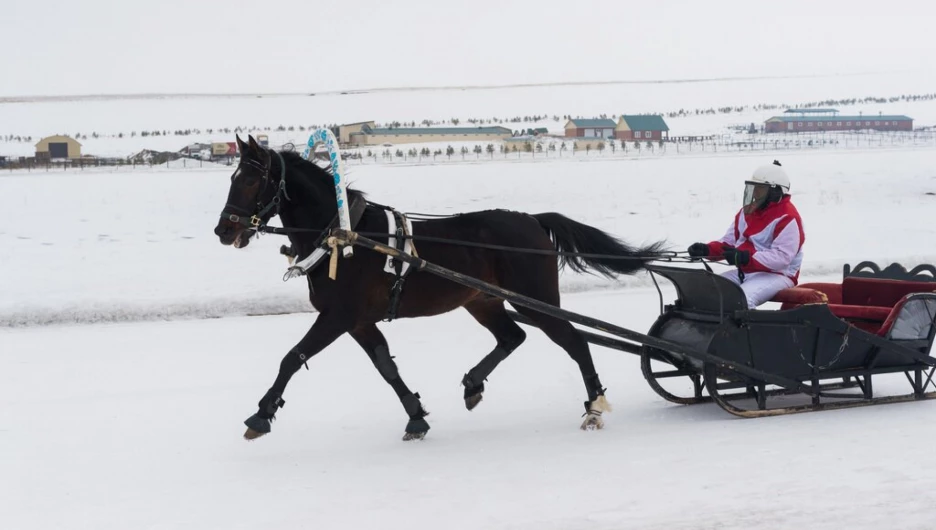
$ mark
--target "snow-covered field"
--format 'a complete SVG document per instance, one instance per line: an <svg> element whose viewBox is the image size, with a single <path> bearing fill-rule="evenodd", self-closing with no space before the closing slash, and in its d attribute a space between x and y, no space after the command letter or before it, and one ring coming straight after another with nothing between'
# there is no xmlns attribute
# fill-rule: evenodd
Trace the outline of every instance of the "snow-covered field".
<svg viewBox="0 0 936 530"><path fill-rule="evenodd" d="M530 331L528 341L491 376L484 402L471 414L464 410L459 380L493 345L490 336L463 312L382 326L406 382L423 396L432 429L424 443L400 443L405 418L396 399L353 340L341 338L294 378L272 434L250 445L242 440L243 422L271 382L282 356L304 334L312 319L303 281L281 282L287 263L277 252L282 239L266 235L242 250L221 246L212 232L228 191L231 168L171 168L0 172L0 461L0 529L240 528L743 529L932 528L928 493L936 482L925 462L936 429L927 419L935 404L916 403L756 420L737 420L713 405L682 407L665 403L646 386L634 356L595 347L592 354L615 409L604 432L579 432L584 392L575 364L539 332ZM636 243L667 239L675 249L721 236L741 202L742 182L755 167L778 157L788 170L807 234L802 281L840 278L842 265L867 260L912 264L936 262L936 145L909 147L752 153L697 153L645 158L601 156L420 164L350 164L352 183L376 201L407 211L449 213L499 207L531 212L558 211ZM750 103L791 103L839 97L933 92L926 79L895 76L756 81L719 84L508 89L267 98L205 98L0 104L0 135L225 126L565 113L585 115ZM658 299L645 274L614 281L566 274L561 279L565 307L643 332L656 318ZM691 135L765 117L753 114L669 120ZM870 105L862 110L910 114L921 124L936 122L936 103ZM88 152L129 154L127 140L87 141ZM877 391L902 390L902 375L876 380ZM177 149L192 138L168 138L148 148ZM0 142L0 155L19 144Z"/></svg>
<svg viewBox="0 0 936 530"><path fill-rule="evenodd" d="M400 442L405 417L395 397L354 341L341 338L294 376L271 434L250 444L242 440L243 422L273 378L281 357L310 324L310 315L0 330L0 508L4 528L20 530L227 529L237 528L400 529L684 529L932 529L931 496L936 480L925 456L933 444L935 403L923 402L754 420L735 419L714 405L676 406L662 401L641 378L637 357L593 347L596 364L614 407L602 432L579 431L584 393L576 365L540 332L530 330L527 342L491 375L484 401L473 412L464 411L460 379L494 344L490 336L463 311L425 320L405 320L382 326L405 381L423 396L432 429L424 442ZM656 292L650 289L565 296L565 307L644 330L655 318ZM875 380L878 392L901 391L906 383L899 374Z"/></svg>
<svg viewBox="0 0 936 530"><path fill-rule="evenodd" d="M288 263L277 251L285 239L268 234L239 252L220 245L212 232L228 192L230 169L215 170L110 172L17 172L0 176L0 208L10 220L0 228L0 264L7 280L0 284L0 324L9 325L272 313L308 309L305 283L279 281ZM643 160L553 159L528 163L492 162L476 165L352 166L351 184L369 193L373 200L407 211L449 213L504 207L529 212L558 211L611 232L634 243L665 239L680 251L693 241L720 238L740 203L743 179L759 164L771 161L771 156L706 156ZM936 227L927 221L936 207L936 151L930 149L880 151L793 153L780 158L792 177L794 198L803 216L807 236L804 275L838 274L843 264L865 260L919 262L936 262ZM616 286L596 276L563 276L565 291ZM645 284L647 277L624 278L627 285Z"/></svg>

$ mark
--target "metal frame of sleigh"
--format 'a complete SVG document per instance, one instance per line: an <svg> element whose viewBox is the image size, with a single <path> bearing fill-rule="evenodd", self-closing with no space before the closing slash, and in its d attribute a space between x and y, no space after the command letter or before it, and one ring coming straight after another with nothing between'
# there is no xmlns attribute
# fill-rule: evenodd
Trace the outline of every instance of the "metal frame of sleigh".
<svg viewBox="0 0 936 530"><path fill-rule="evenodd" d="M706 361L688 351L644 346L640 351L643 374L652 388L661 396L674 403L691 404L713 401L730 413L744 417L758 417L826 409L843 408L936 398L936 359L930 355L936 332L936 268L925 264L908 271L897 263L882 270L874 263L862 262L853 270L846 264L842 283L808 283L781 291L772 301L781 303L781 310L748 310L741 288L711 272L653 265L649 270L674 282L678 295L677 301L665 308L648 335L688 346L715 357ZM873 375L903 373L909 385L906 395L874 397ZM677 396L665 389L660 381L674 377L688 377L692 382L692 396ZM792 404L788 396L798 394L809 396L808 403ZM652 360L668 364L669 370L654 371Z"/></svg>

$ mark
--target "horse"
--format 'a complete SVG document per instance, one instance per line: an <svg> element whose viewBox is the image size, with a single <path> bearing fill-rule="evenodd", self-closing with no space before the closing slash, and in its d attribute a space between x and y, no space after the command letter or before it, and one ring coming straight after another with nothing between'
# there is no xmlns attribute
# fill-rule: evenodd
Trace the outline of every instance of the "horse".
<svg viewBox="0 0 936 530"><path fill-rule="evenodd" d="M565 266L576 272L596 272L610 278L636 273L664 249L661 241L637 249L605 232L554 212L534 214L497 209L412 221L412 234L419 257L449 269L556 306L560 304L558 274ZM283 396L291 377L313 357L347 332L362 348L387 384L391 386L408 417L403 440L423 439L430 427L419 394L410 390L400 374L377 323L385 320L392 300L392 288L398 277L384 271L387 256L366 250L341 261L340 272L333 281L323 266L306 272L310 302L318 313L308 332L283 356L276 378L258 403L258 410L246 420L245 439L252 440L271 432L271 423L285 402ZM258 145L251 135L246 143L236 136L241 157L232 177L227 201L214 232L222 244L244 249L259 227L278 214L296 259L303 260L322 244L318 233L333 225L337 214L335 182L331 172L289 150L275 151ZM493 335L497 345L462 377L465 407L471 412L481 401L489 374L526 340L526 333L508 314L504 301L423 271L409 273L395 312L395 318L417 318L438 315L462 308ZM582 429L590 430L603 428L602 413L611 410L584 337L567 321L518 306L514 309L533 322L578 364L587 394ZM387 208L368 201L361 190L347 189L347 200L366 204L355 229L388 235L380 242L390 242ZM510 252L421 239L426 237L543 251L539 253Z"/></svg>

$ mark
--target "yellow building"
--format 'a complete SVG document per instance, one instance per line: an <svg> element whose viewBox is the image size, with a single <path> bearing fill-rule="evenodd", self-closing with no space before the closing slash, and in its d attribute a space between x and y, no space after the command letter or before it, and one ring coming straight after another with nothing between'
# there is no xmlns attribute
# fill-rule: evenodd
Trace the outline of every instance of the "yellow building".
<svg viewBox="0 0 936 530"><path fill-rule="evenodd" d="M519 137L515 137L504 139L504 145L508 151L513 151L530 152L535 151L536 145L535 139L528 136L521 136Z"/></svg>
<svg viewBox="0 0 936 530"><path fill-rule="evenodd" d="M372 129L376 128L376 125L374 121L367 121L341 125L338 128L338 137L339 145L348 145L352 143L351 134L360 133L365 126Z"/></svg>
<svg viewBox="0 0 936 530"><path fill-rule="evenodd" d="M356 146L367 146L388 144L392 145L418 143L449 142L487 142L504 140L512 136L512 131L504 127L449 127L427 128L375 128L365 124L360 131L350 134L350 144ZM345 131L341 130L342 136Z"/></svg>
<svg viewBox="0 0 936 530"><path fill-rule="evenodd" d="M67 136L57 135L41 139L36 145L35 157L38 159L77 159L81 157L81 144L77 141Z"/></svg>
<svg viewBox="0 0 936 530"><path fill-rule="evenodd" d="M592 138L578 137L576 138L570 138L564 139L569 146L568 149L574 148L576 151L597 150L599 144L604 144L605 148L609 148L608 141L614 141L613 138ZM571 145L569 145L569 140L571 140Z"/></svg>

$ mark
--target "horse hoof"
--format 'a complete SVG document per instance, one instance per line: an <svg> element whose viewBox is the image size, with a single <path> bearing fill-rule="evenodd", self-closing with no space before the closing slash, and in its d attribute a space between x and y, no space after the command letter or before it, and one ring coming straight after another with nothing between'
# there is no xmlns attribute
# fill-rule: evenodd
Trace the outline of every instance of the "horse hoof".
<svg viewBox="0 0 936 530"><path fill-rule="evenodd" d="M468 411L473 410L482 400L483 394L479 393L465 398L465 404Z"/></svg>
<svg viewBox="0 0 936 530"><path fill-rule="evenodd" d="M250 428L248 428L243 435L245 440L251 441L262 436L267 433L262 433L254 430Z"/></svg>
<svg viewBox="0 0 936 530"><path fill-rule="evenodd" d="M428 423L422 418L417 418L419 419L410 420L405 429L405 433L403 437L403 441L420 440L424 439L430 427Z"/></svg>
<svg viewBox="0 0 936 530"><path fill-rule="evenodd" d="M244 438L248 440L253 440L271 432L271 423L269 419L259 417L256 413L243 422L248 428L244 434Z"/></svg>
<svg viewBox="0 0 936 530"><path fill-rule="evenodd" d="M485 388L483 382L475 386L467 373L461 381L465 388L464 393L464 397L466 408L470 411L478 405L482 399L482 394Z"/></svg>
<svg viewBox="0 0 936 530"><path fill-rule="evenodd" d="M581 425L581 429L586 431L603 429L604 423L602 419L599 415L588 414L586 418Z"/></svg>

